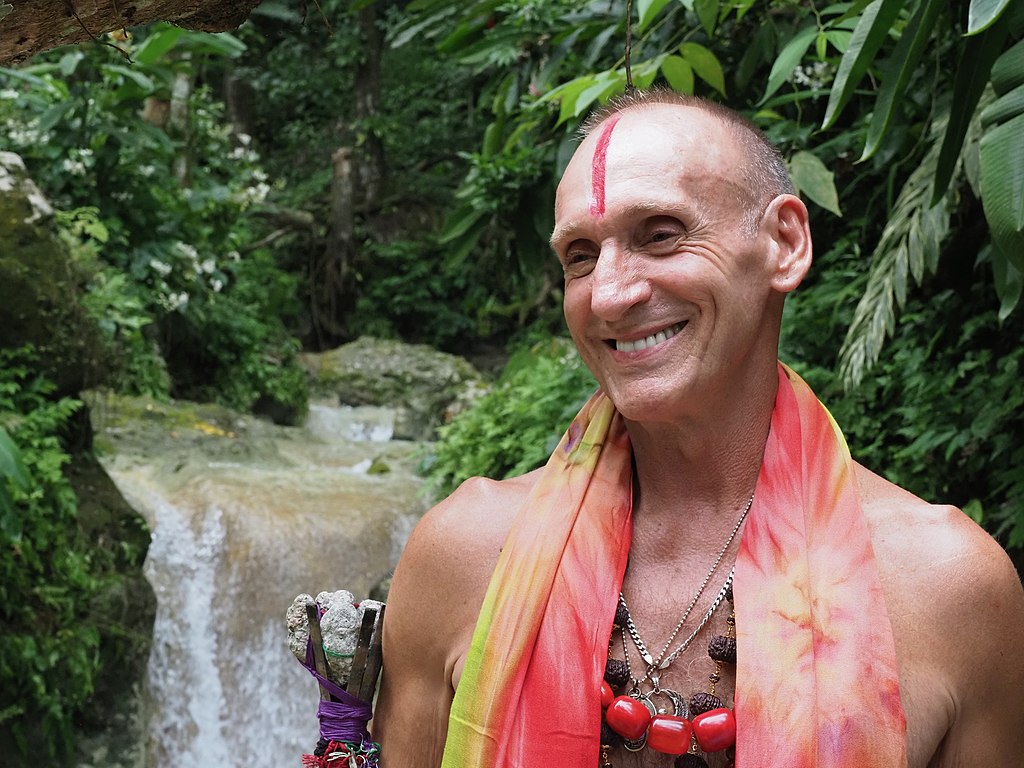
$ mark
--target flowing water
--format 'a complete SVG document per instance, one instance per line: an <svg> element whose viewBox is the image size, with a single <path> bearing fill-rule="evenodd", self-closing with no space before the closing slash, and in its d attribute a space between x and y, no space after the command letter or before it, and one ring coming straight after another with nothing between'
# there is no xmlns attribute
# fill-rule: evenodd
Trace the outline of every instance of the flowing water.
<svg viewBox="0 0 1024 768"><path fill-rule="evenodd" d="M414 475L417 445L391 440L387 410L313 406L306 429L282 428L247 418L189 411L171 413L166 406L147 405L141 416L128 424L102 404L94 409L104 466L127 500L148 520L153 538L144 569L158 600L153 643L143 695L144 766L186 768L230 768L246 766L299 766L302 752L311 750L317 739L317 686L287 651L284 614L295 595L344 588L361 597L390 572L409 532L423 510L420 479Z"/></svg>

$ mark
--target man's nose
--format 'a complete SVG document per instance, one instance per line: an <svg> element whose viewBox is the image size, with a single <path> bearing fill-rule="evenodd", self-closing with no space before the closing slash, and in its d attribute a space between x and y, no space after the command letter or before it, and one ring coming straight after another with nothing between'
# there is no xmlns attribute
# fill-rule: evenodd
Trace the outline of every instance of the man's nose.
<svg viewBox="0 0 1024 768"><path fill-rule="evenodd" d="M619 320L633 307L646 301L650 296L650 285L639 258L625 250L609 243L603 246L592 274L591 308L594 314L601 319L609 322Z"/></svg>

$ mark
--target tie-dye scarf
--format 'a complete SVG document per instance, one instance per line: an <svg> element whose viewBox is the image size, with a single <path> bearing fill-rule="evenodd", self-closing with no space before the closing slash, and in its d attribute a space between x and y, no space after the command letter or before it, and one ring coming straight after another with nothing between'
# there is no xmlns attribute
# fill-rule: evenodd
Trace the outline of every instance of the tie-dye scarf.
<svg viewBox="0 0 1024 768"><path fill-rule="evenodd" d="M790 370L779 365L779 390L754 500L741 541L735 579L738 650L736 705L738 768L900 768L906 765L904 713L900 701L894 643L867 527L857 496L852 461L841 432L804 382ZM631 537L632 456L623 420L600 392L589 401L567 431L513 525L492 576L451 711L443 768L596 768L599 758L600 688L617 597L625 571Z"/></svg>

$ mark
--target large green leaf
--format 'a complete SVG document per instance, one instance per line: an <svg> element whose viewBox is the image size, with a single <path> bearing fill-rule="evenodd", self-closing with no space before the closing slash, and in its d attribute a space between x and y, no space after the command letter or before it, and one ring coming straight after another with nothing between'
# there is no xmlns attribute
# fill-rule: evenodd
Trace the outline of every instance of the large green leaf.
<svg viewBox="0 0 1024 768"><path fill-rule="evenodd" d="M760 103L767 101L789 77L795 69L816 37L819 30L817 26L810 26L800 31L783 47L775 61L770 72L766 91Z"/></svg>
<svg viewBox="0 0 1024 768"><path fill-rule="evenodd" d="M179 40L183 47L194 53L207 53L224 56L230 58L236 58L246 51L247 46L238 38L228 32L214 33L186 30Z"/></svg>
<svg viewBox="0 0 1024 768"><path fill-rule="evenodd" d="M725 81L723 68L717 57L706 47L694 42L684 42L680 47L680 54L692 68L693 72L717 91L724 96L725 92Z"/></svg>
<svg viewBox="0 0 1024 768"><path fill-rule="evenodd" d="M668 56L662 63L662 72L670 87L676 92L688 94L692 94L694 89L694 74L690 63L678 56Z"/></svg>
<svg viewBox="0 0 1024 768"><path fill-rule="evenodd" d="M1020 271L1024 271L1024 113L1017 116L987 131L981 141L981 186L983 207L996 248Z"/></svg>
<svg viewBox="0 0 1024 768"><path fill-rule="evenodd" d="M838 216L842 216L834 180L834 175L816 155L806 151L798 151L790 158L788 166L791 178L798 190L820 206Z"/></svg>
<svg viewBox="0 0 1024 768"><path fill-rule="evenodd" d="M1013 311L1019 302L1024 284L1024 273L1008 260L998 248L990 248L990 254L993 271L994 285L1001 304L998 313L1000 322L1006 319Z"/></svg>
<svg viewBox="0 0 1024 768"><path fill-rule="evenodd" d="M133 82L145 93L152 93L156 88L154 82L140 71L120 65L103 64L100 69L110 75L117 75Z"/></svg>
<svg viewBox="0 0 1024 768"><path fill-rule="evenodd" d="M836 120L874 59L878 50L886 38L904 3L904 0L875 0L865 9L856 26L839 66L830 94L822 128L829 128Z"/></svg>
<svg viewBox="0 0 1024 768"><path fill-rule="evenodd" d="M974 35L987 29L996 21L1010 4L1012 0L971 0L968 16L968 24L967 35Z"/></svg>
<svg viewBox="0 0 1024 768"><path fill-rule="evenodd" d="M0 480L7 479L23 490L28 489L29 481L27 472L22 461L20 451L8 434L6 430L0 427Z"/></svg>
<svg viewBox="0 0 1024 768"><path fill-rule="evenodd" d="M981 126L986 129L990 127L1007 121L1020 114L1024 113L1024 83L1004 95L984 109L981 115Z"/></svg>
<svg viewBox="0 0 1024 768"><path fill-rule="evenodd" d="M703 28L709 37L713 36L717 24L720 5L720 0L695 0L694 4L694 8Z"/></svg>
<svg viewBox="0 0 1024 768"><path fill-rule="evenodd" d="M937 17L946 4L943 0L924 0L907 25L893 54L884 67L881 85L868 131L865 147L860 160L865 161L876 152L886 132L911 75L918 65L926 43L935 30Z"/></svg>
<svg viewBox="0 0 1024 768"><path fill-rule="evenodd" d="M954 80L952 101L957 107L951 116L944 136L933 183L932 204L938 202L946 192L962 150L963 142L974 112L987 84L995 61L999 54L1008 31L1008 23L1000 23L987 29L979 36L970 38L962 48Z"/></svg>
<svg viewBox="0 0 1024 768"><path fill-rule="evenodd" d="M637 32L642 32L671 0L637 0L637 10L639 20L637 28Z"/></svg>
<svg viewBox="0 0 1024 768"><path fill-rule="evenodd" d="M167 24L162 24L150 33L133 55L134 60L139 64L150 65L156 62L174 46L185 32L183 28Z"/></svg>
<svg viewBox="0 0 1024 768"><path fill-rule="evenodd" d="M991 78L993 88L997 94L1001 95L1024 83L1024 40L1021 40L1000 56L992 67Z"/></svg>
<svg viewBox="0 0 1024 768"><path fill-rule="evenodd" d="M609 70L597 75L594 83L586 88L575 98L572 117L577 117L590 108L596 103L600 104L607 100L610 95L624 88L624 77L619 77L615 71Z"/></svg>

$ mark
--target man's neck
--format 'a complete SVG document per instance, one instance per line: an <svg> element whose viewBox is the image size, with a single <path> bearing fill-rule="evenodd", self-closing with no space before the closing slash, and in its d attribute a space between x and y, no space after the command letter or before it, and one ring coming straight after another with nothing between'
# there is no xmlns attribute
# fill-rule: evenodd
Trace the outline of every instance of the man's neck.
<svg viewBox="0 0 1024 768"><path fill-rule="evenodd" d="M769 431L777 384L777 374L774 365L769 374L744 382L743 390L720 403L702 404L687 418L674 423L646 424L628 423L636 468L635 523L656 524L663 531L684 522L716 529L734 523L736 514L746 503L755 487Z"/></svg>

